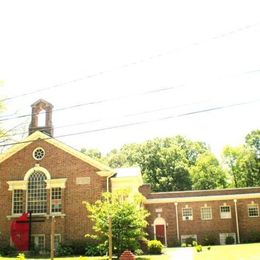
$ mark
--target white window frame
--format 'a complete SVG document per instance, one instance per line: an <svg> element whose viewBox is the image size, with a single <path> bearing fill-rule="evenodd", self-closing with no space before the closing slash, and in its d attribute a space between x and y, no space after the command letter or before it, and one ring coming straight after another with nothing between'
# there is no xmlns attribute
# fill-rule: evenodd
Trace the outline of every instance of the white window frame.
<svg viewBox="0 0 260 260"><path fill-rule="evenodd" d="M56 251L58 246L62 241L62 239L61 234L55 234L54 237L54 247ZM56 240L58 237L58 241Z"/></svg>
<svg viewBox="0 0 260 260"><path fill-rule="evenodd" d="M43 237L43 248L39 248L39 250L40 252L45 250L46 246L45 234L32 234L31 237L31 241L33 244L34 247L35 245L35 238L38 237Z"/></svg>
<svg viewBox="0 0 260 260"><path fill-rule="evenodd" d="M236 244L236 233L219 233L220 245L225 245L226 243L225 244L226 237L230 236L234 238L234 244Z"/></svg>
<svg viewBox="0 0 260 260"><path fill-rule="evenodd" d="M222 205L218 208L220 208L220 218L223 219L230 219L232 218L231 213L231 206L229 205ZM223 208L229 208L229 211L222 211Z"/></svg>
<svg viewBox="0 0 260 260"><path fill-rule="evenodd" d="M185 221L189 220L193 220L193 209L190 207L184 207L186 208L182 208L182 219Z"/></svg>
<svg viewBox="0 0 260 260"><path fill-rule="evenodd" d="M48 199L47 184L46 185L45 189L46 191L46 211L44 212L33 212L33 214L40 215L46 215L48 211ZM28 181L26 193L26 209L27 213L29 211L28 206L29 202L28 204L29 201L28 200L29 195L28 197L29 191L29 182L30 176L35 172L33 171L29 176L28 174ZM46 184L46 180L48 179L48 176L46 176L45 172L41 171L35 171L36 172L43 173L41 174L45 175L46 179L44 180Z"/></svg>
<svg viewBox="0 0 260 260"><path fill-rule="evenodd" d="M259 208L258 204L249 204L248 207L248 217L252 218L251 217L253 218L256 217L259 217ZM250 209L253 209L251 210L256 209L257 215L250 215Z"/></svg>
<svg viewBox="0 0 260 260"><path fill-rule="evenodd" d="M24 190L20 189L14 189L12 192L12 215L21 215L24 211L25 210L24 207ZM22 201L18 201L22 204L20 205L21 209L21 212L16 213L14 212L15 206L15 202L19 202L17 201L15 201L15 193L16 191L20 191L22 193L21 200Z"/></svg>
<svg viewBox="0 0 260 260"><path fill-rule="evenodd" d="M56 215L58 215L62 214L62 188L60 187L52 187L50 190L50 213ZM61 209L60 211L54 211L52 210L53 200L58 200L60 201ZM52 197L54 188L55 189L60 189L60 199L53 199Z"/></svg>
<svg viewBox="0 0 260 260"><path fill-rule="evenodd" d="M212 207L208 206L203 206L205 207L201 207L201 220L212 220L213 218L212 211ZM206 217L204 214L205 214L204 210L207 210L205 209L209 210L210 214L207 213ZM209 215L211 216L208 216Z"/></svg>

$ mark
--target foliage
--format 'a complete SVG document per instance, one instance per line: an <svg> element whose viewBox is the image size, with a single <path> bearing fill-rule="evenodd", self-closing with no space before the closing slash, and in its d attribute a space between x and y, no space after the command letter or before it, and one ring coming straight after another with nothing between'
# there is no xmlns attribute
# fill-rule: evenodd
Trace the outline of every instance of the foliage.
<svg viewBox="0 0 260 260"><path fill-rule="evenodd" d="M19 253L16 258L19 260L25 260L25 255L23 253Z"/></svg>
<svg viewBox="0 0 260 260"><path fill-rule="evenodd" d="M193 189L198 190L213 189L220 188L224 188L227 186L226 179L226 175L215 156L211 153L209 151L198 156L196 163L191 168L191 172L193 187Z"/></svg>
<svg viewBox="0 0 260 260"><path fill-rule="evenodd" d="M148 252L151 254L161 254L162 252L163 246L161 242L157 240L150 240L152 241L148 241Z"/></svg>
<svg viewBox="0 0 260 260"><path fill-rule="evenodd" d="M215 233L208 233L206 234L205 234L202 240L202 244L203 246L216 245L217 243L217 238Z"/></svg>
<svg viewBox="0 0 260 260"><path fill-rule="evenodd" d="M225 239L225 244L230 245L235 243L235 240L233 236L227 236Z"/></svg>
<svg viewBox="0 0 260 260"><path fill-rule="evenodd" d="M242 145L237 147L225 146L223 153L223 158L226 165L229 173L231 177L232 186L236 187L251 187L260 185L260 178L259 163L256 158L255 154L250 147L245 145Z"/></svg>
<svg viewBox="0 0 260 260"><path fill-rule="evenodd" d="M193 242L196 242L196 239L194 237L190 236L191 237L187 237L185 240L186 246L190 246L188 245L193 246Z"/></svg>
<svg viewBox="0 0 260 260"><path fill-rule="evenodd" d="M139 241L145 237L144 229L147 225L146 217L149 215L147 211L141 205L143 198L140 194L130 197L129 191L116 191L112 193L103 193L102 198L93 204L85 202L87 210L89 214L88 216L92 221L95 234L88 234L85 236L100 240L98 241L108 249L109 225L109 215L112 222L113 253L114 251L118 256L126 249L134 251L140 247Z"/></svg>
<svg viewBox="0 0 260 260"><path fill-rule="evenodd" d="M140 166L144 178L146 182L150 183L153 191L167 191L186 190L190 190L192 187L190 172L190 167L196 163L198 156L208 150L205 144L201 142L193 142L181 136L174 136L176 137L158 138L139 144L131 144L125 145L119 150L113 150L107 155L106 160L111 167L119 167Z"/></svg>
<svg viewBox="0 0 260 260"><path fill-rule="evenodd" d="M85 255L88 256L101 256L105 255L107 251L107 247L103 244L95 243L97 244L88 244L85 249Z"/></svg>
<svg viewBox="0 0 260 260"><path fill-rule="evenodd" d="M4 246L4 247L0 249L0 255L3 256L8 256L12 257L10 256L15 256L17 255L17 251L15 247L8 245Z"/></svg>
<svg viewBox="0 0 260 260"><path fill-rule="evenodd" d="M143 250L141 249L136 249L134 252L134 254L139 256L144 254Z"/></svg>
<svg viewBox="0 0 260 260"><path fill-rule="evenodd" d="M202 246L200 245L196 245L195 248L197 252L202 252Z"/></svg>
<svg viewBox="0 0 260 260"><path fill-rule="evenodd" d="M243 235L242 237L242 241L240 242L247 243L253 243L260 242L260 232L258 231L252 231L248 233Z"/></svg>
<svg viewBox="0 0 260 260"><path fill-rule="evenodd" d="M72 256L73 254L73 249L71 245L63 244L59 244L55 252L56 256Z"/></svg>

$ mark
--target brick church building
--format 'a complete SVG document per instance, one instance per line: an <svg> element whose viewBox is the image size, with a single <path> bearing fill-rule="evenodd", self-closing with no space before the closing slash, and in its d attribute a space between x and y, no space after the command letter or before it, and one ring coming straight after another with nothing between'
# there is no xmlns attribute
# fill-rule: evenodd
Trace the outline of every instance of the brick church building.
<svg viewBox="0 0 260 260"><path fill-rule="evenodd" d="M55 243L77 240L84 240L85 233L91 233L92 227L90 221L86 216L86 210L81 201L95 202L100 197L102 192L123 188L131 188L133 192L141 191L145 198L144 205L150 213L148 231L150 239L159 239L167 246L173 246L176 241L182 241L191 236L201 242L209 234L214 235L218 243L223 244L227 236L233 236L237 244L243 241L249 232L260 231L259 205L260 201L260 188L251 188L218 190L174 192L151 192L149 184L143 184L140 168L112 169L92 159L80 152L53 138L52 112L53 106L44 100L39 100L32 105L32 112L31 123L29 127L29 136L22 141L14 145L0 156L0 185L1 193L0 206L1 210L0 225L0 246L13 244L18 235L12 229L14 221L18 220L24 212L31 212L32 219L30 232L32 243L41 249L50 249L51 223L53 216L55 216ZM46 111L45 125L41 126L38 122L38 116L41 111Z"/></svg>

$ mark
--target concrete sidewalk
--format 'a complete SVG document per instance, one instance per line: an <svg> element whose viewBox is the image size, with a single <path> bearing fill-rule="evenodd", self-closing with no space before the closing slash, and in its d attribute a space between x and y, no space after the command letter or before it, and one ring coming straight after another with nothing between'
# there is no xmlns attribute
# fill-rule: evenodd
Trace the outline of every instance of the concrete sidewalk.
<svg viewBox="0 0 260 260"><path fill-rule="evenodd" d="M171 260L193 260L193 248L168 248L170 249L165 249L165 253L169 256Z"/></svg>

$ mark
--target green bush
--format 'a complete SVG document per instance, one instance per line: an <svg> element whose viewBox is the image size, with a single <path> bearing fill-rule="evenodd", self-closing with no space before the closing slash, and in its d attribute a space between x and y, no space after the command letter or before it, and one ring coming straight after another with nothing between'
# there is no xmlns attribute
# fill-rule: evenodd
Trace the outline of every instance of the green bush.
<svg viewBox="0 0 260 260"><path fill-rule="evenodd" d="M202 246L200 245L196 245L195 248L197 252L202 252Z"/></svg>
<svg viewBox="0 0 260 260"><path fill-rule="evenodd" d="M4 246L4 247L0 249L0 255L3 256L8 256L13 257L11 256L16 256L18 252L17 251L15 247L8 245Z"/></svg>
<svg viewBox="0 0 260 260"><path fill-rule="evenodd" d="M63 244L59 244L55 252L56 254L56 256L72 256L73 254L73 249L71 245Z"/></svg>
<svg viewBox="0 0 260 260"><path fill-rule="evenodd" d="M136 249L134 252L135 255L139 256L144 254L143 250L141 249Z"/></svg>
<svg viewBox="0 0 260 260"><path fill-rule="evenodd" d="M216 235L212 233L207 233L209 234L205 234L202 240L201 244L205 246L214 245L218 244L217 243L217 240Z"/></svg>
<svg viewBox="0 0 260 260"><path fill-rule="evenodd" d="M85 255L88 256L102 256L106 255L107 249L107 247L103 244L88 244L85 248Z"/></svg>
<svg viewBox="0 0 260 260"><path fill-rule="evenodd" d="M187 237L185 240L186 245L189 246L189 245L192 246L194 241L195 243L196 241L196 239L190 236L191 237Z"/></svg>
<svg viewBox="0 0 260 260"><path fill-rule="evenodd" d="M225 239L225 243L226 245L230 245L235 243L235 240L233 236L227 236Z"/></svg>
<svg viewBox="0 0 260 260"><path fill-rule="evenodd" d="M256 231L252 231L252 232L246 234L242 236L241 242L246 243L253 243L260 242L260 232Z"/></svg>
<svg viewBox="0 0 260 260"><path fill-rule="evenodd" d="M162 252L163 246L161 242L157 240L152 240L148 242L148 252L151 254L161 254Z"/></svg>

